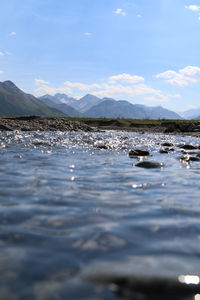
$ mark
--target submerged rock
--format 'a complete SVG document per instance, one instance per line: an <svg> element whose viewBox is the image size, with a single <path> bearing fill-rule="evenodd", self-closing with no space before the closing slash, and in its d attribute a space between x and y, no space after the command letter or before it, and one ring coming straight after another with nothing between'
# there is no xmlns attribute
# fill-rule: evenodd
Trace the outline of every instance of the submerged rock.
<svg viewBox="0 0 200 300"><path fill-rule="evenodd" d="M129 152L129 156L132 157L145 156L149 156L150 155L149 151L141 149L131 149Z"/></svg>
<svg viewBox="0 0 200 300"><path fill-rule="evenodd" d="M136 167L147 168L161 168L165 165L162 163L161 163L150 161L144 161L140 162L135 165Z"/></svg>

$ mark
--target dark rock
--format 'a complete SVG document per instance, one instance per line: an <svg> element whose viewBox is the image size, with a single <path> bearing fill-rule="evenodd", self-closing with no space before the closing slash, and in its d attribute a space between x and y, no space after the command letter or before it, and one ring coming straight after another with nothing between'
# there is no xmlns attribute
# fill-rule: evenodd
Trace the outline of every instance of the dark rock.
<svg viewBox="0 0 200 300"><path fill-rule="evenodd" d="M168 151L163 149L162 148L159 152L159 153L164 154L168 154Z"/></svg>
<svg viewBox="0 0 200 300"><path fill-rule="evenodd" d="M187 151L182 149L181 152L184 154L192 155L193 154L199 155L200 154L199 150L193 149L195 150L189 150Z"/></svg>
<svg viewBox="0 0 200 300"><path fill-rule="evenodd" d="M194 161L200 161L200 159L197 157L190 156L186 155L187 156L179 157L180 162L181 161L187 162Z"/></svg>
<svg viewBox="0 0 200 300"><path fill-rule="evenodd" d="M200 130L200 125L198 125L194 127L193 132L199 132Z"/></svg>
<svg viewBox="0 0 200 300"><path fill-rule="evenodd" d="M135 166L143 168L162 168L164 165L165 164L151 161L143 161L138 163L135 165Z"/></svg>
<svg viewBox="0 0 200 300"><path fill-rule="evenodd" d="M161 146L168 147L172 147L174 145L172 143L164 142L166 143L162 143Z"/></svg>
<svg viewBox="0 0 200 300"><path fill-rule="evenodd" d="M105 149L105 150L110 148L106 145L104 144L101 145L97 145L96 148L101 149Z"/></svg>
<svg viewBox="0 0 200 300"><path fill-rule="evenodd" d="M179 130L182 132L192 132L194 129L194 125L190 123L180 123L179 125L178 123Z"/></svg>
<svg viewBox="0 0 200 300"><path fill-rule="evenodd" d="M190 157L190 161L200 161L200 159L197 157L192 157L194 156Z"/></svg>
<svg viewBox="0 0 200 300"><path fill-rule="evenodd" d="M174 152L175 151L174 148L165 148L166 151Z"/></svg>
<svg viewBox="0 0 200 300"><path fill-rule="evenodd" d="M131 149L129 152L129 156L132 157L145 156L149 156L150 155L149 151L141 149Z"/></svg>
<svg viewBox="0 0 200 300"><path fill-rule="evenodd" d="M12 129L10 127L3 125L0 124L0 130L7 131L12 131Z"/></svg>
<svg viewBox="0 0 200 300"><path fill-rule="evenodd" d="M177 129L174 123L170 124L168 124L166 130L165 128L164 133L172 133L177 130Z"/></svg>
<svg viewBox="0 0 200 300"><path fill-rule="evenodd" d="M187 150L192 150L197 149L199 148L190 144L184 144L186 145L181 145L180 148Z"/></svg>

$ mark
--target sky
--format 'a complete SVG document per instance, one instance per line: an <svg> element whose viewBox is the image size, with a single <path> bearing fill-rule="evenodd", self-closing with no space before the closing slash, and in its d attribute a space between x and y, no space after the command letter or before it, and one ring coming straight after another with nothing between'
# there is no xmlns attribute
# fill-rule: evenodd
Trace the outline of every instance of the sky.
<svg viewBox="0 0 200 300"><path fill-rule="evenodd" d="M10 80L26 92L39 96L46 94L64 93L74 97L79 98L89 93L101 98L108 97L120 100L127 100L133 103L144 104L150 106L161 106L179 112L192 108L200 107L200 0L86 0L7 0L1 2L0 19L0 81Z"/></svg>

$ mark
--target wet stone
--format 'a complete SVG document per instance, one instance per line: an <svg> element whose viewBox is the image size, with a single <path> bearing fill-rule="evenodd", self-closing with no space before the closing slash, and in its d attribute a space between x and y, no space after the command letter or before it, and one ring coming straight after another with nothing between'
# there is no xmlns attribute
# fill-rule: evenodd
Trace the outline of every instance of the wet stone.
<svg viewBox="0 0 200 300"><path fill-rule="evenodd" d="M162 143L161 146L166 147L172 147L174 145L172 143L166 142L164 143Z"/></svg>
<svg viewBox="0 0 200 300"><path fill-rule="evenodd" d="M161 168L165 165L162 163L161 163L150 161L142 161L144 162L140 162L135 165L136 167L147 168L149 169L154 168Z"/></svg>
<svg viewBox="0 0 200 300"><path fill-rule="evenodd" d="M159 153L164 154L168 154L168 151L164 149L161 149L159 152Z"/></svg>
<svg viewBox="0 0 200 300"><path fill-rule="evenodd" d="M170 152L174 152L175 151L174 148L170 148L166 147L168 148L163 149Z"/></svg>
<svg viewBox="0 0 200 300"><path fill-rule="evenodd" d="M179 157L179 160L182 161L188 162L193 161L200 161L200 159L198 157L190 156L186 155L186 156Z"/></svg>
<svg viewBox="0 0 200 300"><path fill-rule="evenodd" d="M106 150L110 148L106 145L104 144L96 146L97 149L105 149Z"/></svg>
<svg viewBox="0 0 200 300"><path fill-rule="evenodd" d="M129 152L129 156L132 157L145 156L149 156L150 155L149 151L141 149L131 149Z"/></svg>
<svg viewBox="0 0 200 300"><path fill-rule="evenodd" d="M192 150L197 149L199 148L190 144L186 144L184 145L180 145L179 147L186 150Z"/></svg>

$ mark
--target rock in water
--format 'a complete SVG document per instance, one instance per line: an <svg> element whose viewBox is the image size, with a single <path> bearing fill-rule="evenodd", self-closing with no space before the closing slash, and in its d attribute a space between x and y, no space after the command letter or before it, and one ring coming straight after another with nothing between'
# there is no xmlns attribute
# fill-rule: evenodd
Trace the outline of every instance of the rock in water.
<svg viewBox="0 0 200 300"><path fill-rule="evenodd" d="M166 142L164 143L162 143L161 146L168 147L172 147L174 145L172 143Z"/></svg>
<svg viewBox="0 0 200 300"><path fill-rule="evenodd" d="M159 153L164 154L168 154L168 151L166 150L161 149L159 152Z"/></svg>
<svg viewBox="0 0 200 300"><path fill-rule="evenodd" d="M136 167L147 168L161 168L165 165L162 163L161 163L150 161L144 161L140 162L135 165Z"/></svg>
<svg viewBox="0 0 200 300"><path fill-rule="evenodd" d="M186 145L181 145L180 148L187 150L192 150L197 149L199 148L190 144L184 144Z"/></svg>
<svg viewBox="0 0 200 300"><path fill-rule="evenodd" d="M106 145L104 144L100 144L102 145L97 145L96 148L99 149L105 149L105 150L110 148Z"/></svg>
<svg viewBox="0 0 200 300"><path fill-rule="evenodd" d="M187 155L185 156L179 157L179 160L183 162L198 161L200 161L200 159L198 157L188 156Z"/></svg>
<svg viewBox="0 0 200 300"><path fill-rule="evenodd" d="M129 156L132 157L145 156L149 156L150 155L149 151L141 149L131 149L129 152Z"/></svg>

